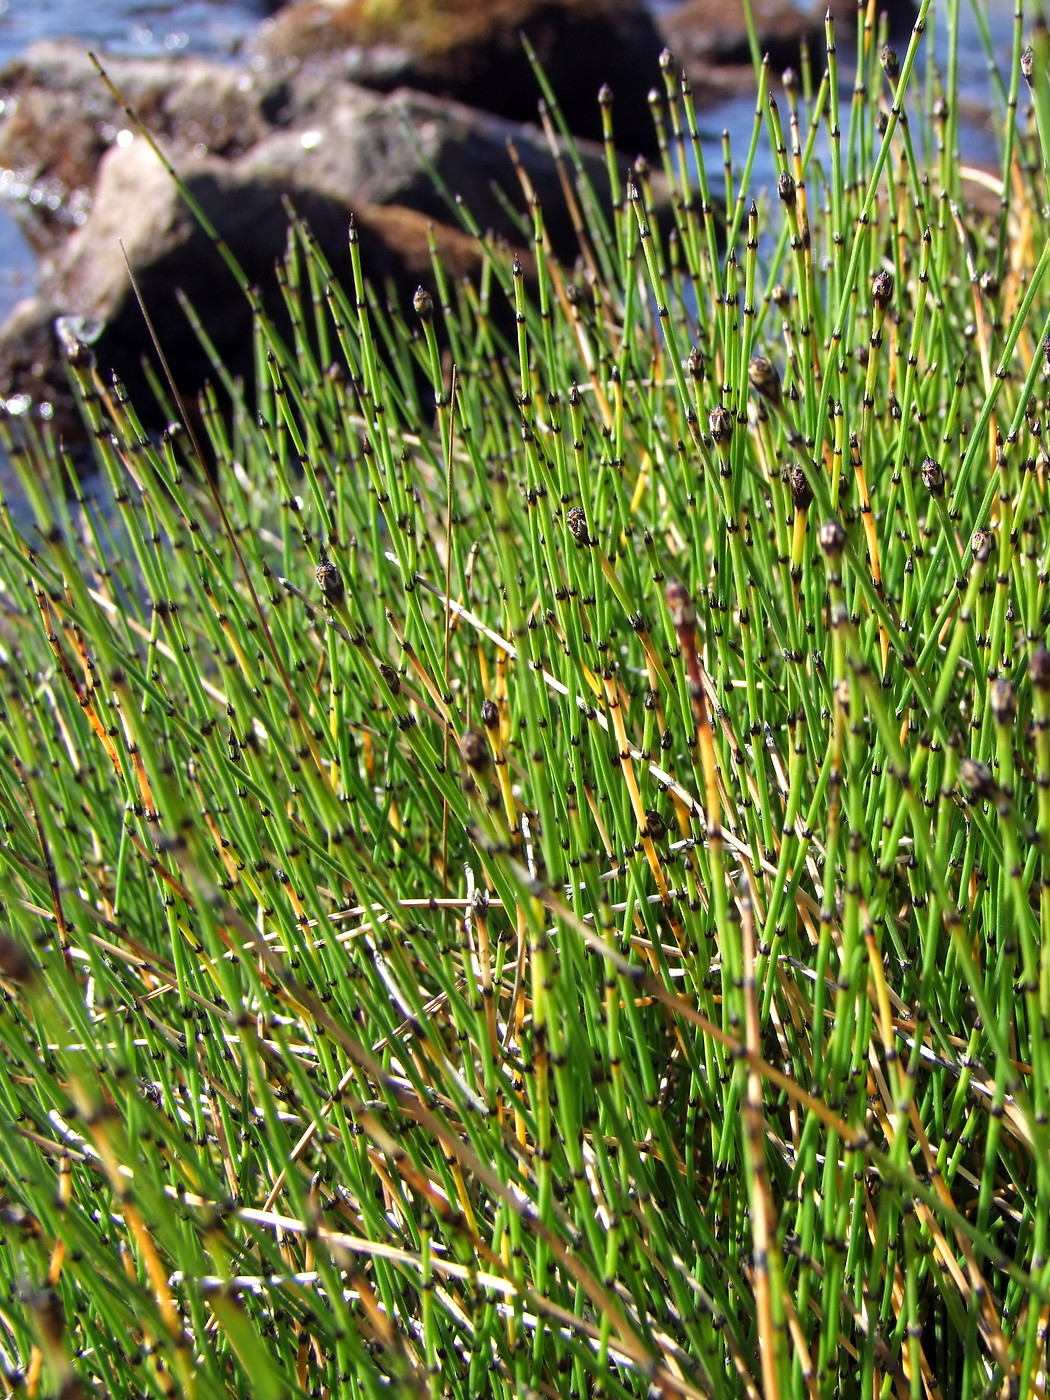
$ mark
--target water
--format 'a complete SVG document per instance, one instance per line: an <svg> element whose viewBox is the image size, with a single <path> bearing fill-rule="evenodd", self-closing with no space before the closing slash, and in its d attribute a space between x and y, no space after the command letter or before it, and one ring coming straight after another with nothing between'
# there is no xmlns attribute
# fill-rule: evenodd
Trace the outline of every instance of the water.
<svg viewBox="0 0 1050 1400"><path fill-rule="evenodd" d="M0 0L0 68L12 62L35 40L70 36L89 46L126 54L148 55L186 51L227 57L251 34L271 7L262 0L191 0L181 3L145 3L141 0L100 0L86 4L81 0ZM36 261L11 213L0 202L0 322L15 303L32 288Z"/></svg>
<svg viewBox="0 0 1050 1400"><path fill-rule="evenodd" d="M7 64L36 39L66 36L115 52L144 55L183 50L216 55L228 54L255 29L261 17L272 7L258 0L184 0L180 3L144 3L140 0L98 0L92 5L79 0L0 0L0 64Z"/></svg>
<svg viewBox="0 0 1050 1400"><path fill-rule="evenodd" d="M71 36L90 46L127 54L149 55L183 51L230 57L274 6L266 0L184 0L174 3L150 3L146 0L35 0L0 0L0 68L19 56L30 43L41 38ZM36 261L9 212L0 202L0 322L16 302L32 288ZM703 123L712 140L709 149L712 173L721 169L720 134L724 126L732 133L735 161L742 162L751 132L754 107L752 98L735 99L703 115ZM970 6L963 4L960 68L963 96L980 103L987 93L985 60ZM1004 66L1011 47L1013 0L980 0L986 10L1000 60ZM993 159L995 142L976 125L968 144L968 160ZM666 0L653 0L655 7L666 8Z"/></svg>
<svg viewBox="0 0 1050 1400"><path fill-rule="evenodd" d="M998 150L995 133L987 119L991 96L987 57L972 6L961 0L957 65L960 106L960 145L964 164L988 168L998 167ZM702 149L707 173L713 188L721 189L723 165L723 130L730 133L734 195L738 191L754 129L756 97L750 92L733 97L698 114ZM1005 80L1012 53L1015 0L978 0L985 14L999 69ZM769 143L767 126L763 123L748 186L749 195L775 183L777 168ZM935 0L929 36L942 75L947 68L948 38L942 0ZM840 107L847 121L853 83L846 45L840 45ZM914 115L922 93L920 73L913 81L913 96L908 110ZM823 131L818 134L815 152L818 161L827 158L827 143ZM902 58L907 40L906 35L897 43Z"/></svg>

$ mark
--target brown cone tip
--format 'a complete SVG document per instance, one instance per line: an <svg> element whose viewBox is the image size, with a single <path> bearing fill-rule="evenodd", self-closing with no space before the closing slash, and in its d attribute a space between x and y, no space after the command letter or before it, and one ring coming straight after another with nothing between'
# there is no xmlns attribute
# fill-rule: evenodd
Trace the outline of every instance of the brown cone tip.
<svg viewBox="0 0 1050 1400"><path fill-rule="evenodd" d="M586 514L582 507L572 507L566 513L566 524L572 536L580 546L586 545L589 539Z"/></svg>
<svg viewBox="0 0 1050 1400"><path fill-rule="evenodd" d="M459 748L461 756L465 764L474 771L481 771L487 766L489 757L488 745L484 735L472 729L464 732L460 740Z"/></svg>
<svg viewBox="0 0 1050 1400"><path fill-rule="evenodd" d="M800 512L807 510L813 499L813 493L804 468L796 462L788 471L788 484L794 509Z"/></svg>
<svg viewBox="0 0 1050 1400"><path fill-rule="evenodd" d="M945 477L941 464L931 457L926 457L922 463L921 474L923 482L929 492L935 499L943 496L945 487Z"/></svg>
<svg viewBox="0 0 1050 1400"><path fill-rule="evenodd" d="M993 541L991 534L987 530L977 529L971 537L971 547L974 560L981 564L986 563L992 553Z"/></svg>
<svg viewBox="0 0 1050 1400"><path fill-rule="evenodd" d="M1040 691L1050 690L1050 651L1041 643L1032 654L1029 664L1029 673L1033 686Z"/></svg>
<svg viewBox="0 0 1050 1400"><path fill-rule="evenodd" d="M1003 678L998 678L992 683L990 695L990 705L995 721L1000 724L1008 724L1016 717L1016 695L1013 685L1007 680Z"/></svg>
<svg viewBox="0 0 1050 1400"><path fill-rule="evenodd" d="M966 758L959 764L959 783L976 798L982 800L991 800L995 797L997 789L991 770L987 765L971 758Z"/></svg>
<svg viewBox="0 0 1050 1400"><path fill-rule="evenodd" d="M731 441L733 430L733 415L725 408L720 406L711 411L709 418L709 426L712 439L719 448L727 447Z"/></svg>
<svg viewBox="0 0 1050 1400"><path fill-rule="evenodd" d="M872 283L872 300L876 308L884 311L892 300L894 288L894 280L892 274L884 270L876 274Z"/></svg>
<svg viewBox="0 0 1050 1400"><path fill-rule="evenodd" d="M773 363L764 355L755 355L751 360L748 367L748 378L753 389L764 399L776 408L781 404L782 392L780 375Z"/></svg>
<svg viewBox="0 0 1050 1400"><path fill-rule="evenodd" d="M0 933L0 978L14 985L26 985L33 980L36 969L25 948L7 933Z"/></svg>
<svg viewBox="0 0 1050 1400"><path fill-rule="evenodd" d="M343 580L337 567L327 557L323 557L317 567L315 574L318 585L325 600L330 603L338 604L343 602L345 595Z"/></svg>
<svg viewBox="0 0 1050 1400"><path fill-rule="evenodd" d="M677 630L687 630L695 627L696 615L691 596L687 588L680 581L672 580L666 587L665 596L672 623Z"/></svg>
<svg viewBox="0 0 1050 1400"><path fill-rule="evenodd" d="M886 44L881 51L880 58L883 68L890 80L895 82L898 78L900 72L899 57L896 49L891 44Z"/></svg>
<svg viewBox="0 0 1050 1400"><path fill-rule="evenodd" d="M822 551L830 558L840 557L844 552L848 539L845 529L839 521L831 520L822 525L818 533L818 543Z"/></svg>

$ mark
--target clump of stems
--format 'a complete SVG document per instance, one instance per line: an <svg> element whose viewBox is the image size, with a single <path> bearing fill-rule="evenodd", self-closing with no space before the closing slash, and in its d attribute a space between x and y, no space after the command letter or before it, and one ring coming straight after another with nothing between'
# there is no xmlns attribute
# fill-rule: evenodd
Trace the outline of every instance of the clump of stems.
<svg viewBox="0 0 1050 1400"><path fill-rule="evenodd" d="M1050 561L1046 336L1050 333L1045 44L993 74L998 210L980 219L958 151L957 2L923 5L911 43L894 53L862 9L853 95L840 88L836 41L775 97L765 68L745 162L709 170L689 87L668 55L653 100L663 167L622 179L609 128L608 189L595 189L571 141L558 146L581 238L575 266L553 257L539 206L523 203L522 258L478 236L483 274L455 285L438 261L410 310L370 283L353 234L344 285L296 219L281 274L287 321L256 320L256 384L238 386L219 362L195 416L206 473L186 431L155 436L82 346L70 360L102 478L89 494L44 429L1 424L23 497L0 510L0 1259L0 1357L12 1395L211 1396L949 1396L1042 1394L1050 1303ZM948 26L948 70L917 63L935 23ZM749 177L761 142L773 153L774 185Z"/></svg>

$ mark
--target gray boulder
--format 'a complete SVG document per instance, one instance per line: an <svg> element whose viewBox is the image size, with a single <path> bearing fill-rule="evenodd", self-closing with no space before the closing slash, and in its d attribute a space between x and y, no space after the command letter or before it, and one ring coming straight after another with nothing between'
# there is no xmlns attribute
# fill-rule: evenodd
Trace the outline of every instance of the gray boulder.
<svg viewBox="0 0 1050 1400"><path fill-rule="evenodd" d="M0 75L4 117L0 124L0 168L17 175L16 187L25 197L21 209L28 238L39 251L48 251L85 220L99 163L108 148L129 135L127 119L81 45L67 40L45 40L33 45ZM206 153L233 158L251 148L271 127L271 116L284 99L284 82L261 68L253 70L190 56L145 59L105 56L106 71L153 134L176 154Z"/></svg>
<svg viewBox="0 0 1050 1400"><path fill-rule="evenodd" d="M571 255L574 245L555 158L540 132L408 89L382 94L350 83L324 84L306 73L277 87L232 79L226 67L195 60L184 69L191 95L149 87L146 75L137 76L138 92L155 91L157 111L185 111L192 95L201 127L189 134L172 118L169 141L180 176L242 266L248 282L266 293L275 317L281 312L273 269L286 248L288 198L308 224L344 284L349 285L348 225L355 215L366 273L376 287L393 282L406 310L417 283L430 283L429 226L453 277L477 271L482 253L475 239L454 226L455 211L435 187L433 174L468 207L482 229L522 243L520 231L494 191L520 208L524 202L507 146L511 139L543 206L555 244ZM192 395L212 370L178 301L180 291L192 303L232 372L250 374L251 324L247 299L146 142L137 135L105 147L93 175L90 211L81 224L50 245L37 296L20 305L0 330L0 394L50 398L61 413L69 406L63 355L53 324L57 315L95 318L103 327L94 348L100 366L121 375L136 401L146 402L141 359L153 353L127 265L157 328L181 389ZM208 113L206 70L214 66L216 105L236 91L244 100L224 127L218 153L203 142L186 144L218 115ZM584 155L594 180L604 181L601 153L595 148ZM48 51L48 83L68 56ZM66 70L76 88L84 72L72 59ZM164 62L165 82L176 82L183 70ZM30 139L24 122L17 139Z"/></svg>
<svg viewBox="0 0 1050 1400"><path fill-rule="evenodd" d="M648 104L648 90L657 78L661 40L649 5L643 0L393 0L381 6L365 0L295 0L262 29L255 49L268 62L293 72L316 65L340 67L356 80L384 89L403 84L519 121L535 121L540 89L521 40L528 36L570 129L578 136L599 140L603 136L598 94L604 83L612 87L616 141L629 155L657 153L655 132Z"/></svg>

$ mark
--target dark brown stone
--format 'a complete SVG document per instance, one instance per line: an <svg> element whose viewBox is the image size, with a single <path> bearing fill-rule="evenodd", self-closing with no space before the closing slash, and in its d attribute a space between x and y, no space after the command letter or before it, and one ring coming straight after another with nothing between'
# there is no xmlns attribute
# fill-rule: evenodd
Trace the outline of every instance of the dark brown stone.
<svg viewBox="0 0 1050 1400"><path fill-rule="evenodd" d="M753 87L754 79L744 0L686 0L680 5L660 17L659 26L668 47L701 90L713 98ZM752 10L760 58L767 56L775 72L798 67L803 44L819 66L825 48L825 15L830 9L839 39L848 46L856 33L858 8L853 0L819 0L811 5L797 4L790 0L752 0ZM898 32L913 21L917 10L911 0L883 0L876 12L889 14L891 31Z"/></svg>
<svg viewBox="0 0 1050 1400"><path fill-rule="evenodd" d="M542 132L436 96L403 88L382 94L312 64L285 73L192 60L107 60L105 68L173 160L190 193L219 232L277 320L284 314L273 269L286 247L289 201L306 221L342 284L350 286L348 226L356 217L366 275L377 288L393 283L407 313L418 285L432 286L429 223L450 277L476 273L482 254L476 240L456 227L458 197L484 233L521 243L520 229L506 207L524 208L524 198L509 143L544 209L545 227L556 251L571 261L577 248L556 158ZM132 285L132 276L156 328L180 390L190 397L213 372L181 305L180 293L194 308L231 373L251 375L251 314L247 299L159 161L107 91L91 63L73 45L39 45L7 76L11 115L0 127L0 163L33 163L35 178L87 190L72 231L33 203L24 211L47 248L36 295L20 305L0 330L0 398L24 395L51 402L64 429L75 422L56 316L90 318L101 326L91 348L103 373L117 373L148 419L151 397L140 363L153 349ZM598 189L606 183L603 152L580 142L581 158Z"/></svg>
<svg viewBox="0 0 1050 1400"><path fill-rule="evenodd" d="M647 7L638 0L403 0L384 6L357 0L334 5L323 0L302 0L285 8L263 32L258 49L269 60L294 65L340 62L355 80L385 89L401 84L453 99L514 120L535 122L540 89L520 38L524 33L534 49L572 132L598 140L602 134L598 94L603 83L612 87L615 140L629 154L654 152L656 143L647 99L650 87L657 81L661 39Z"/></svg>
<svg viewBox="0 0 1050 1400"><path fill-rule="evenodd" d="M148 421L151 398L140 361L153 350L131 277L158 331L180 390L190 397L214 372L180 303L183 295L198 312L221 358L235 376L252 373L252 318L249 301L147 143L140 139L107 152L101 164L90 219L70 236L52 263L40 294L21 302L0 330L0 383L4 397L22 393L51 402L64 432L76 422L55 318L61 314L97 322L101 329L91 348L103 373L116 372ZM432 285L431 238L451 279L477 275L483 252L476 238L395 201L399 193L411 197L419 172L410 168L397 185L392 158L383 163L374 144L377 171L346 161L347 187L340 191L311 172L293 172L281 158L282 144L267 153L264 142L252 155L233 162L208 155L184 162L182 174L189 191L238 260L249 283L259 288L270 313L280 322L283 312L273 270L286 248L288 197L306 222L342 285L350 287L349 226L353 215L366 275L375 287L395 285L406 313L419 284ZM392 100L367 93L368 102L376 107ZM351 205L349 189L359 191Z"/></svg>

